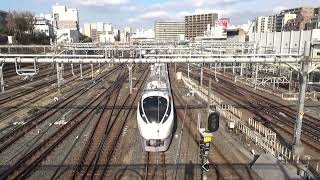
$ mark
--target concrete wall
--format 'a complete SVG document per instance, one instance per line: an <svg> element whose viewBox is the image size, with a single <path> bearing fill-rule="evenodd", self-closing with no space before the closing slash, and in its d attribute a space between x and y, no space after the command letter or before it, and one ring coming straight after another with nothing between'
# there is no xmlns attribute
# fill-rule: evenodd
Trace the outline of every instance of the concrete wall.
<svg viewBox="0 0 320 180"><path fill-rule="evenodd" d="M79 31L75 30L58 30L56 31L57 37L57 39L56 39L58 43L79 43Z"/></svg>
<svg viewBox="0 0 320 180"><path fill-rule="evenodd" d="M309 43L313 40L320 40L320 29L312 29L314 30L298 31L275 32L257 33L255 33L249 34L249 42L256 42L257 44L258 49L258 53L283 53L281 54L293 53L297 54L298 53L302 54L304 51L304 47L306 42Z"/></svg>

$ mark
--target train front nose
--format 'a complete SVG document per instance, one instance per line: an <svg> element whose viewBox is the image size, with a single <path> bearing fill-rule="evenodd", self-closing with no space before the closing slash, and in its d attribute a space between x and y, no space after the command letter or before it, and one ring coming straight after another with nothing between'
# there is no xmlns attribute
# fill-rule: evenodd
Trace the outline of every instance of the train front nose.
<svg viewBox="0 0 320 180"><path fill-rule="evenodd" d="M160 123L164 116L166 112L168 103L166 98L159 96L152 96L145 98L143 101L143 109L146 117L149 123Z"/></svg>

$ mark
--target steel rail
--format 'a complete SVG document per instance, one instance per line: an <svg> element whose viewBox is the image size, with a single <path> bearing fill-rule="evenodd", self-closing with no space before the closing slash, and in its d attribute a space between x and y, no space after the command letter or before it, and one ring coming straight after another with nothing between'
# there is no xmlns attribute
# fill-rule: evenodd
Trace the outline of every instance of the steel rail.
<svg viewBox="0 0 320 180"><path fill-rule="evenodd" d="M119 74L116 81L120 83L117 84L117 88L113 91L111 95L107 97L106 101L104 103L102 111L99 115L98 119L94 126L93 130L90 133L88 140L87 140L84 148L82 151L79 159L75 169L73 172L72 177L75 180L77 175L79 179L79 174L82 170L85 163L86 165L87 159L91 164L84 169L85 174L86 174L91 166L92 161L90 162L91 157L92 156L94 156L94 149L97 148L97 141L100 141L104 134L106 133L108 124L110 122L112 111L109 115L107 111L106 106L110 104L115 105L118 96L120 92L121 88L125 82L125 81L128 76L128 72L123 75ZM105 116L103 115L108 114L109 119L107 120Z"/></svg>
<svg viewBox="0 0 320 180"><path fill-rule="evenodd" d="M22 158L7 170L0 175L0 179L4 179L9 177L11 175L16 176L12 179L20 178L25 179L28 174L55 148L76 128L92 113L94 112L94 108L88 111L85 107L71 119L68 123L64 125L58 130L54 133L48 138L49 141L44 141ZM96 106L100 105L103 101L104 97L110 95L113 90L118 82L116 82L113 84L101 94L90 101L87 106L93 105ZM24 164L26 166L22 169L19 169L20 166L21 168ZM50 142L51 141L55 143L51 144ZM42 153L39 151L43 151Z"/></svg>
<svg viewBox="0 0 320 180"><path fill-rule="evenodd" d="M11 131L0 137L0 142L1 144L0 149L0 153L6 149L12 144L25 134L27 132L31 129L35 127L43 122L48 118L60 110L60 109L65 107L69 105L72 101L80 96L89 90L90 88L80 88L75 91L75 92L68 95L62 102L58 102L50 106L50 109L46 109L41 112L35 116L28 119L24 125L20 126L13 131ZM110 75L111 74L115 72L120 67L117 67L108 72L107 73L107 74L99 78L98 80ZM95 83L95 84L90 85L90 87L94 86L99 83ZM85 84L87 85L83 85L83 87L84 87L89 84Z"/></svg>

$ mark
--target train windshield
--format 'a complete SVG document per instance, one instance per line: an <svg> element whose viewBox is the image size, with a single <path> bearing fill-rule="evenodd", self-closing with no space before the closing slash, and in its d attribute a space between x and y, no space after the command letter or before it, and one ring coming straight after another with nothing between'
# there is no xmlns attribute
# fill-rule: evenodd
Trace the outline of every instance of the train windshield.
<svg viewBox="0 0 320 180"><path fill-rule="evenodd" d="M151 123L153 122L160 123L164 116L167 108L167 101L164 97L156 96L152 96L145 98L143 101L143 108L146 116L149 122Z"/></svg>

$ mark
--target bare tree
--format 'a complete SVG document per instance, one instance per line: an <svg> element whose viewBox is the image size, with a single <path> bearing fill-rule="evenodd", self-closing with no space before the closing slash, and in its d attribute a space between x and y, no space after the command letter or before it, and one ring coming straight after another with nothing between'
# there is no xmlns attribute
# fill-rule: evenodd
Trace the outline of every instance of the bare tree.
<svg viewBox="0 0 320 180"><path fill-rule="evenodd" d="M6 18L6 27L9 35L17 36L15 37L17 38L21 38L25 33L30 34L32 34L34 29L35 21L34 15L30 12L26 11L22 12L12 11L13 12L9 12Z"/></svg>

